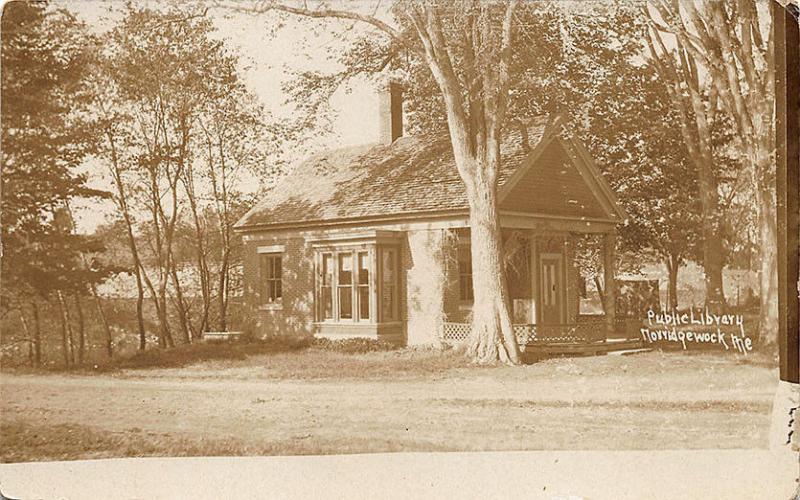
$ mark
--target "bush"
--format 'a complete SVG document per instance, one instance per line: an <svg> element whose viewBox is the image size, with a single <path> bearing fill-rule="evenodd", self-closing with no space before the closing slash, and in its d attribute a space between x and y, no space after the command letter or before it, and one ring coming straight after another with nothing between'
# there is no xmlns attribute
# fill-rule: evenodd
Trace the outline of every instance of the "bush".
<svg viewBox="0 0 800 500"><path fill-rule="evenodd" d="M222 359L244 359L250 356L296 351L306 349L311 343L309 338L303 337L274 337L264 340L243 339L231 342L199 342L188 345L182 345L169 349L149 349L143 352L139 352L129 357L116 359L107 366L97 368L111 368L179 367L207 360Z"/></svg>
<svg viewBox="0 0 800 500"><path fill-rule="evenodd" d="M313 347L323 350L351 354L358 354L370 352L388 351L398 349L397 346L387 341L363 338L354 338L337 340L333 340L325 338L315 338L312 343Z"/></svg>

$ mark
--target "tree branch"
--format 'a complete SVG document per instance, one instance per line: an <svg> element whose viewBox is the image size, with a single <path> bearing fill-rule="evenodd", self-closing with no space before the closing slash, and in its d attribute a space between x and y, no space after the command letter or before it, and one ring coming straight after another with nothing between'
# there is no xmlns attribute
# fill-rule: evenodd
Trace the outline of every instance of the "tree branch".
<svg viewBox="0 0 800 500"><path fill-rule="evenodd" d="M319 19L326 18L346 19L361 22L373 26L407 48L416 52L416 48L407 44L402 32L396 29L373 15L367 15L356 12L345 10L321 8L317 9L309 8L304 1L303 7L297 7L272 1L256 2L250 7L243 7L240 2L227 2L219 0L215 0L215 5L224 8L240 12L256 14L262 14L272 11L281 12L306 17Z"/></svg>

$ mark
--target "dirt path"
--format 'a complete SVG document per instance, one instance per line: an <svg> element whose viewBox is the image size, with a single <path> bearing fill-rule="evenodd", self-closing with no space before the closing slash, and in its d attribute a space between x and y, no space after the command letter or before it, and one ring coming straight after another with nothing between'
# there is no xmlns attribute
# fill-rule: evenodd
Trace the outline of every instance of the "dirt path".
<svg viewBox="0 0 800 500"><path fill-rule="evenodd" d="M737 377L722 378L714 383L692 383L692 377L644 383L642 377L620 374L601 378L565 372L545 377L534 370L483 372L475 376L393 381L333 380L206 380L167 378L88 376L3 375L0 387L4 421L21 421L36 425L75 424L113 433L138 433L201 440L233 440L263 444L280 444L280 450L344 452L418 450L610 449L745 448L765 446L771 395L769 370L738 367Z"/></svg>

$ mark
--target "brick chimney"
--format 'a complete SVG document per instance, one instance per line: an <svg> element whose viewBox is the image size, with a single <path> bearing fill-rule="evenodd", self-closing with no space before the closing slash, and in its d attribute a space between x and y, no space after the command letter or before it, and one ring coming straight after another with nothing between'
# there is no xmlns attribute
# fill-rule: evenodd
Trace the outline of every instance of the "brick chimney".
<svg viewBox="0 0 800 500"><path fill-rule="evenodd" d="M391 144L397 139L403 135L403 92L402 87L399 83L390 80L379 92L379 118L380 122L379 139L380 143L387 145Z"/></svg>

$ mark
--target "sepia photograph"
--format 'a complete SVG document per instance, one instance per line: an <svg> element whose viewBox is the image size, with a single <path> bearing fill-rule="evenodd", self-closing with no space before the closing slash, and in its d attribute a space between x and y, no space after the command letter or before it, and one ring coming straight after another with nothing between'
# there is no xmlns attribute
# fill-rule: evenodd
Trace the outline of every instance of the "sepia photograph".
<svg viewBox="0 0 800 500"><path fill-rule="evenodd" d="M0 30L0 129L0 499L83 498L297 498L800 499L800 39L799 0L10 0L3 2Z"/></svg>

